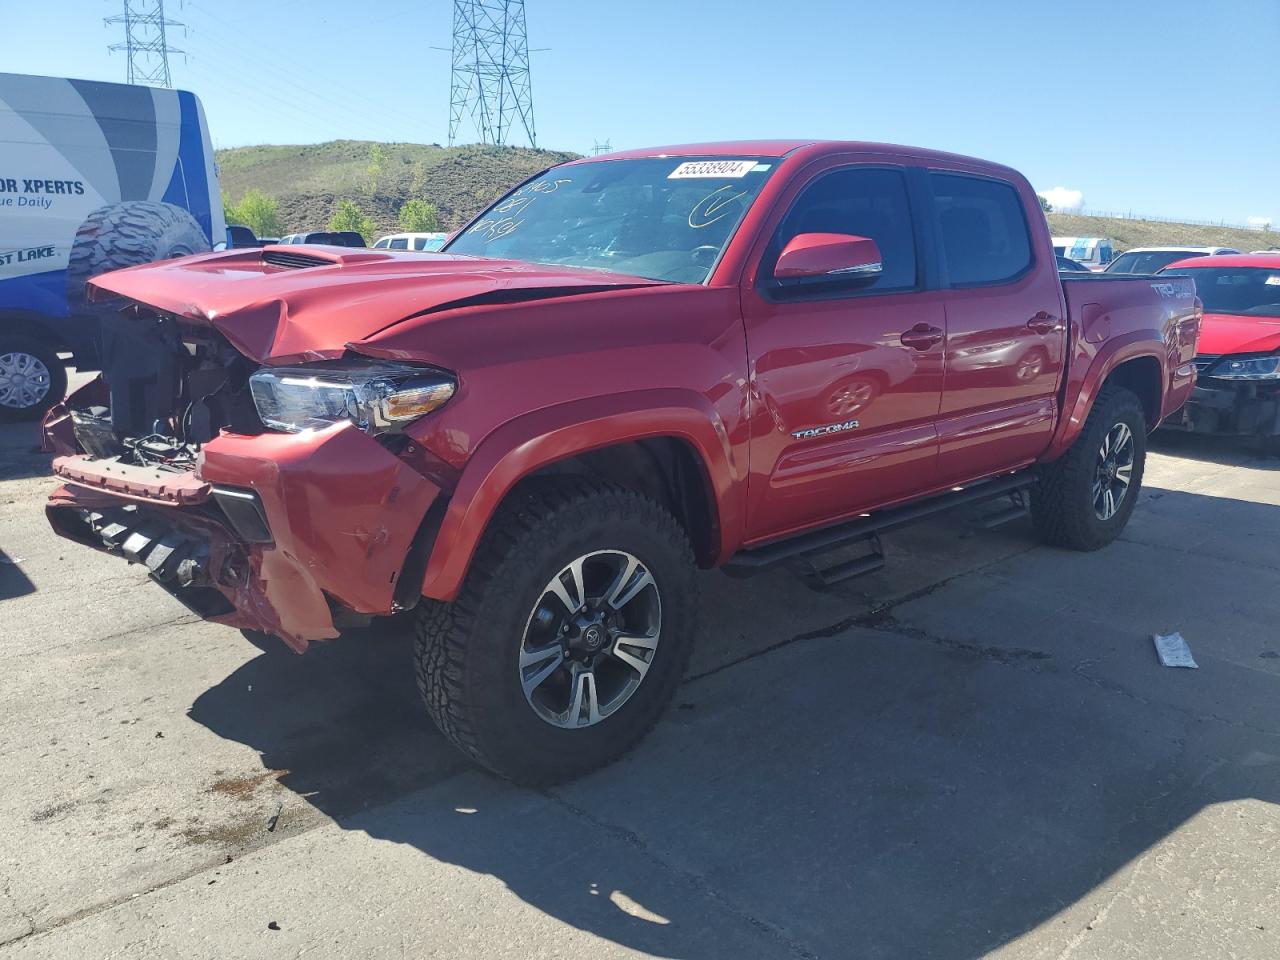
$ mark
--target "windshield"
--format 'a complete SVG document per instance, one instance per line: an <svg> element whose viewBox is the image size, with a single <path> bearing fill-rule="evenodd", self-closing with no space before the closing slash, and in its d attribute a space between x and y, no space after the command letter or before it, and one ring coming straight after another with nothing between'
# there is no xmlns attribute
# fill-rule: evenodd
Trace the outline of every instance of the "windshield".
<svg viewBox="0 0 1280 960"><path fill-rule="evenodd" d="M1129 252L1119 255L1107 268L1105 272L1133 274L1152 274L1174 262L1203 254L1196 251L1152 251L1148 252Z"/></svg>
<svg viewBox="0 0 1280 960"><path fill-rule="evenodd" d="M599 269L670 282L704 283L754 198L778 161L772 158L681 158L608 160L551 169L498 201L448 245L446 252Z"/></svg>
<svg viewBox="0 0 1280 960"><path fill-rule="evenodd" d="M1261 317L1280 317L1280 268L1205 267L1201 268L1183 268L1167 271L1167 275L1186 276L1195 279L1197 296L1203 301L1205 313Z"/></svg>

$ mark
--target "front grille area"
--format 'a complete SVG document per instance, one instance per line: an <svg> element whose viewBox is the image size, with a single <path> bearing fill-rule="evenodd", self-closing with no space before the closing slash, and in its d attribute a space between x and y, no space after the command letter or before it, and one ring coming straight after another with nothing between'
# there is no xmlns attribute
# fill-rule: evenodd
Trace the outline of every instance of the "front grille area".
<svg viewBox="0 0 1280 960"><path fill-rule="evenodd" d="M289 252L280 250L267 250L262 253L262 262L269 265L291 269L297 269L310 267L332 265L332 261L309 254Z"/></svg>
<svg viewBox="0 0 1280 960"><path fill-rule="evenodd" d="M1199 374L1204 374L1212 367L1217 364L1221 357L1216 355L1199 355L1194 358L1194 363Z"/></svg>

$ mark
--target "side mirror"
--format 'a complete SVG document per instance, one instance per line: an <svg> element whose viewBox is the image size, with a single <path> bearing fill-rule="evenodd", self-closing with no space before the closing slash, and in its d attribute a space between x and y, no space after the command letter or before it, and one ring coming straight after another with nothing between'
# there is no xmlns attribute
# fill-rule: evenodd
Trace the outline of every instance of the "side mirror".
<svg viewBox="0 0 1280 960"><path fill-rule="evenodd" d="M780 255L774 269L774 276L779 279L792 280L859 280L874 281L882 272L882 258L877 243L871 238L853 235L826 233L806 233L796 235L787 244Z"/></svg>

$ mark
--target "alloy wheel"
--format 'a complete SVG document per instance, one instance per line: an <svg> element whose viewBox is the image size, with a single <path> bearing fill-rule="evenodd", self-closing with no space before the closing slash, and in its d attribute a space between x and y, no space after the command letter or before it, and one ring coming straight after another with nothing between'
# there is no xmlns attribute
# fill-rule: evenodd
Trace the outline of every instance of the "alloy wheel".
<svg viewBox="0 0 1280 960"><path fill-rule="evenodd" d="M1126 423L1117 423L1105 435L1097 457L1092 493L1094 509L1097 519L1107 521L1116 515L1128 494L1131 485L1135 454L1135 444L1132 432Z"/></svg>
<svg viewBox="0 0 1280 960"><path fill-rule="evenodd" d="M519 680L529 705L542 720L556 727L573 729L595 725L615 712L633 696L648 673L656 654L661 625L661 602L657 584L649 570L633 555L624 551L608 550L585 554L568 564L548 582L531 611L520 645Z"/></svg>

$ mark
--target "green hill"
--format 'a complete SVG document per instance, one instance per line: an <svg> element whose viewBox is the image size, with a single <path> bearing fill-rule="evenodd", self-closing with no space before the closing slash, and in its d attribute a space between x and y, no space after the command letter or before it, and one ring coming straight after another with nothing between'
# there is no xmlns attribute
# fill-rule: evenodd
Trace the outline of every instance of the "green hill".
<svg viewBox="0 0 1280 960"><path fill-rule="evenodd" d="M378 233L397 231L399 206L414 196L436 204L444 230L457 227L515 183L552 164L577 155L565 152L473 145L448 148L434 145L343 140L311 145L241 147L217 151L223 192L236 202L252 187L278 200L281 222L286 232L325 228L338 200L352 199L370 216ZM1234 246L1244 250L1260 249L1280 242L1277 235L1237 228L1051 213L1048 218L1053 234L1068 236L1111 236L1122 250L1130 247L1174 244Z"/></svg>
<svg viewBox="0 0 1280 960"><path fill-rule="evenodd" d="M437 206L443 230L457 227L515 183L548 166L577 155L564 152L474 145L446 148L435 145L357 141L337 141L313 145L240 147L216 151L223 194L238 202L249 189L256 188L279 202L280 221L287 232L325 228L338 200L352 199L372 218L377 233L399 231L398 210L410 197L420 197Z"/></svg>
<svg viewBox="0 0 1280 960"><path fill-rule="evenodd" d="M1275 232L1266 232L1241 228L1133 219L1084 216L1061 213L1050 213L1047 217L1053 236L1084 236L1111 237L1120 251L1135 247L1185 245L1192 246L1219 246L1234 247L1246 252L1266 248L1280 244L1280 236Z"/></svg>

